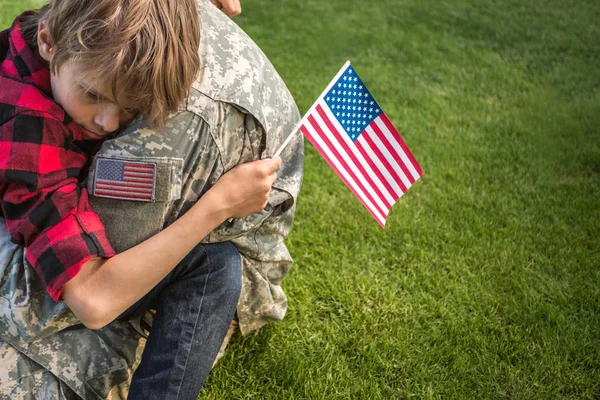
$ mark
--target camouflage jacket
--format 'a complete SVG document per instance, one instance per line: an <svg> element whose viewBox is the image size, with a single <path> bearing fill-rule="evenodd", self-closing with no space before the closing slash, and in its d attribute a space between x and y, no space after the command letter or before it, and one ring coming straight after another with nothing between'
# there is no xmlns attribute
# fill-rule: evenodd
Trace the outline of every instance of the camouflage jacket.
<svg viewBox="0 0 600 400"><path fill-rule="evenodd" d="M155 234L180 216L227 171L240 163L272 156L299 120L298 110L286 86L261 50L233 22L205 0L199 0L202 69L186 103L172 116L164 129L156 131L146 128L143 120L138 121L115 139L105 142L91 164L88 184L93 207L105 224L110 241L118 251L122 251ZM142 352L145 340L137 322L114 322L101 330L93 331L83 328L63 302L53 302L41 287L32 270L24 261L22 248L11 243L4 228L0 231L0 398L31 398L33 393L42 398L125 399L129 380ZM242 292L237 312L242 333L247 333L271 321L283 319L288 303L279 284L293 263L283 241L290 230L302 177L303 139L298 134L281 155L284 162L271 192L268 206L261 212L239 220L228 220L202 241L209 242L231 240L242 254L243 275ZM155 163L156 167L154 202L116 200L95 196L95 178L103 158Z"/></svg>

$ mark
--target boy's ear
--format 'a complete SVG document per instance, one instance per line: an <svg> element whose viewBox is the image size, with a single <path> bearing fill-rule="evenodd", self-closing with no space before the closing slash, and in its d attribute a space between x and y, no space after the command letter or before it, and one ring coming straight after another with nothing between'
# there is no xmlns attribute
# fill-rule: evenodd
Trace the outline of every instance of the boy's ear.
<svg viewBox="0 0 600 400"><path fill-rule="evenodd" d="M40 19L38 26L37 42L40 56L46 61L50 62L53 56L54 51L50 34L46 21Z"/></svg>

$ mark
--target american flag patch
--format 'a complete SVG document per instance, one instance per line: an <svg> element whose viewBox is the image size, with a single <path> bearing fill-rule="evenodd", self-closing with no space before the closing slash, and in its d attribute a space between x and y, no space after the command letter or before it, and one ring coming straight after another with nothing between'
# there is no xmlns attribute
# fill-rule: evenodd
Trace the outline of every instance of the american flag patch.
<svg viewBox="0 0 600 400"><path fill-rule="evenodd" d="M93 191L95 196L117 199L127 200L146 201L150 202L154 201L155 194L156 172L156 164L149 162L136 162L99 158L96 161L94 186Z"/></svg>

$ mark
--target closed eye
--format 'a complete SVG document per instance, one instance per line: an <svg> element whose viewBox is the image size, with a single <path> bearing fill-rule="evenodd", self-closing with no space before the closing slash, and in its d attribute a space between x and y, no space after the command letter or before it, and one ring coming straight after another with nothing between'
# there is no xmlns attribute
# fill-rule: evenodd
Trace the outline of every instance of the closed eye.
<svg viewBox="0 0 600 400"><path fill-rule="evenodd" d="M82 92L84 97L88 100L96 102L99 102L105 100L105 98L99 94L92 90L84 86L80 86Z"/></svg>
<svg viewBox="0 0 600 400"><path fill-rule="evenodd" d="M90 100L91 100L99 102L101 100L101 96L93 92L89 91L85 91L84 96Z"/></svg>

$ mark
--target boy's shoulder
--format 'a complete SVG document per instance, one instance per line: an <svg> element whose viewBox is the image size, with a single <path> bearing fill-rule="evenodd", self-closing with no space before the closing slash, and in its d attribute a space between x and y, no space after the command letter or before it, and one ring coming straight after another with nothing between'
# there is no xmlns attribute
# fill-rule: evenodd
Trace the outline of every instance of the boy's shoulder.
<svg viewBox="0 0 600 400"><path fill-rule="evenodd" d="M18 26L21 17L17 17L10 28L0 31L0 124L4 124L19 115L30 115L40 118L54 120L65 125L69 123L69 119L62 108L49 96L50 90L50 72L48 68L35 58L33 50L27 45L21 34Z"/></svg>
<svg viewBox="0 0 600 400"><path fill-rule="evenodd" d="M41 118L55 120L64 124L68 124L68 118L62 108L35 85L6 75L0 74L0 86L2 89L0 92L0 125L5 123L20 114L26 114L36 116Z"/></svg>

